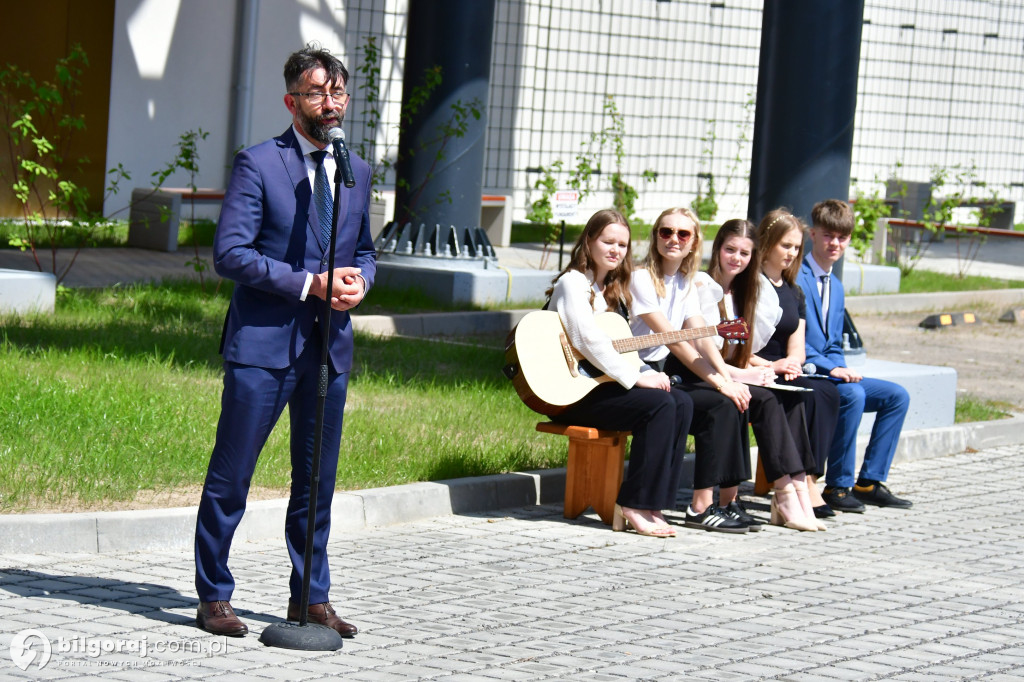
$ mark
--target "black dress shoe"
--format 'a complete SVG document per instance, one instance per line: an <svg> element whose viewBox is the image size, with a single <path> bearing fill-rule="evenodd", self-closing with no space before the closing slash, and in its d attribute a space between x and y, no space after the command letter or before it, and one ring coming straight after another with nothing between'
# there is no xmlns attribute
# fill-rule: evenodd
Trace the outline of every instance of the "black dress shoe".
<svg viewBox="0 0 1024 682"><path fill-rule="evenodd" d="M335 630L344 638L352 638L359 632L357 627L344 621L338 616L329 602L317 604L310 604L307 613L307 621L329 627ZM299 604L289 601L287 621L300 621L300 613Z"/></svg>
<svg viewBox="0 0 1024 682"><path fill-rule="evenodd" d="M862 486L856 485L853 489L853 494L861 503L882 507L890 507L902 509L906 509L912 507L912 502L895 496L889 490L884 484L879 482L868 486Z"/></svg>
<svg viewBox="0 0 1024 682"><path fill-rule="evenodd" d="M727 505L721 508L726 515L734 519L747 526L749 532L756 532L761 530L762 526L762 521L748 513L740 500L734 500Z"/></svg>
<svg viewBox="0 0 1024 682"><path fill-rule="evenodd" d="M850 513L863 513L865 509L864 505L855 497L851 493L851 488L830 487L826 487L822 494L823 500L832 510Z"/></svg>
<svg viewBox="0 0 1024 682"><path fill-rule="evenodd" d="M823 504L819 506L813 507L813 511L816 518L830 518L836 516L835 512L831 508L828 504Z"/></svg>
<svg viewBox="0 0 1024 682"><path fill-rule="evenodd" d="M228 601L201 602L197 611L197 623L200 628L213 634L236 637L242 637L248 633L248 628L236 615Z"/></svg>

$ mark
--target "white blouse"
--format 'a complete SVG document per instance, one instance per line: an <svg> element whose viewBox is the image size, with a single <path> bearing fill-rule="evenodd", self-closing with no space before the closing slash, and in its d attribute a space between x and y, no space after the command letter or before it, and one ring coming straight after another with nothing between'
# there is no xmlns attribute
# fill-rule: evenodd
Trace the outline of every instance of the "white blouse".
<svg viewBox="0 0 1024 682"><path fill-rule="evenodd" d="M639 316L660 311L668 320L673 330L681 329L685 321L692 317L702 315L696 290L680 272L664 278L666 295L663 299L657 296L650 272L644 268L634 270L631 281L630 290L633 299L630 325L634 336L642 336L655 333ZM667 346L661 345L639 351L640 357L646 362L657 362L667 357L670 351Z"/></svg>
<svg viewBox="0 0 1024 682"><path fill-rule="evenodd" d="M602 291L594 281L592 273L583 273L570 269L558 279L554 286L549 307L557 312L571 344L590 362L625 388L632 388L643 372L652 371L649 367L639 369L625 360L612 344L612 340L594 321L594 314L608 310ZM590 299L592 291L594 296L592 305Z"/></svg>
<svg viewBox="0 0 1024 682"><path fill-rule="evenodd" d="M747 321L751 329L751 352L756 353L762 349L771 338L782 315L777 293L767 278L762 273L759 277L759 289L758 302L755 312L755 320ZM723 301L728 320L736 317L732 295L724 295L722 287L705 272L699 272L693 280L698 292L701 312L708 325L716 325L722 321L718 306L718 301ZM720 337L715 337L716 344L721 348L724 340Z"/></svg>

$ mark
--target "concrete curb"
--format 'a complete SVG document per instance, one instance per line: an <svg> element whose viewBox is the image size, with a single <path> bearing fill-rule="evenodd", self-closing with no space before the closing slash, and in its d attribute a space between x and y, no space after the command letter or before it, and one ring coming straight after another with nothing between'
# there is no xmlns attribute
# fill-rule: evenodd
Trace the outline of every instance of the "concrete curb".
<svg viewBox="0 0 1024 682"><path fill-rule="evenodd" d="M441 516L485 512L508 508L560 503L564 498L565 468L427 482L337 493L332 503L332 524L336 531L360 530ZM193 546L197 507L109 512L7 515L0 516L0 554L61 553L118 553L148 550L187 550ZM1010 419L904 432L895 462L939 457L964 451L1024 443L1024 415ZM235 537L242 541L283 537L287 499L250 502Z"/></svg>
<svg viewBox="0 0 1024 682"><path fill-rule="evenodd" d="M948 310L975 304L987 304L1011 306L1024 302L1024 289L1002 289L998 290L983 290L956 292L940 292L909 294L891 294L846 296L846 309L853 315L868 313L930 312L942 310Z"/></svg>

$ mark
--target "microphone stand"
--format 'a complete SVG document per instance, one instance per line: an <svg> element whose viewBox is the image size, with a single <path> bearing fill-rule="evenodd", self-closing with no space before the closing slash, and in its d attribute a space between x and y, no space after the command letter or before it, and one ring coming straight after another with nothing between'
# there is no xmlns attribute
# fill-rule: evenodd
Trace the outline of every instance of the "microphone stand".
<svg viewBox="0 0 1024 682"><path fill-rule="evenodd" d="M308 612L316 514L317 507L324 420L329 374L329 352L330 322L332 311L331 301L333 290L335 263L335 251L342 179L340 164L335 146L335 166L333 209L329 243L327 289L320 318L321 328L321 353L309 494L306 542L304 552L302 584L300 603L300 619L297 625L286 622L272 624L264 629L259 641L267 646L312 651L333 651L343 648L342 636L334 629L324 625L308 623Z"/></svg>

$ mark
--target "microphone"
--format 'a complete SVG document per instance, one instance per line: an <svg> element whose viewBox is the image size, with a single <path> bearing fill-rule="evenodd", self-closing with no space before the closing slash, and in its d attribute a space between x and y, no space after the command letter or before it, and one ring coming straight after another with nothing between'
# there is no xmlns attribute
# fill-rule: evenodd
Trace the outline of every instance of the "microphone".
<svg viewBox="0 0 1024 682"><path fill-rule="evenodd" d="M351 165L349 153L345 144L345 135L343 131L340 127L333 127L328 132L328 136L334 147L334 156L342 178L345 187L350 188L354 187L356 183Z"/></svg>
<svg viewBox="0 0 1024 682"><path fill-rule="evenodd" d="M830 375L818 373L818 369L815 364L808 362L801 366L803 376L813 378L821 378L830 380L839 383L841 380L835 378Z"/></svg>

